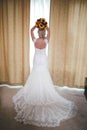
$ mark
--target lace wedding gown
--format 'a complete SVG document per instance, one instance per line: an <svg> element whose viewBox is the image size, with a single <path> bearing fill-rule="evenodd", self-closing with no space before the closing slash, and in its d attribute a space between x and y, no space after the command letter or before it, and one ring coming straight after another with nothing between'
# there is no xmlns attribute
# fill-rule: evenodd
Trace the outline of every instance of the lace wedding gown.
<svg viewBox="0 0 87 130"><path fill-rule="evenodd" d="M22 88L18 91L16 95L13 96L13 101L17 114L15 118L16 120L24 123L25 124L32 124L38 126L48 127L52 127L59 126L61 121L74 117L76 114L76 109L77 109L76 105L72 102L59 95L55 88L50 75L48 68L48 62L46 54L46 48L44 49L39 49L35 48L35 51L33 63L33 68L23 88ZM47 41L45 38L45 42L47 45ZM34 42L35 44L35 41Z"/></svg>

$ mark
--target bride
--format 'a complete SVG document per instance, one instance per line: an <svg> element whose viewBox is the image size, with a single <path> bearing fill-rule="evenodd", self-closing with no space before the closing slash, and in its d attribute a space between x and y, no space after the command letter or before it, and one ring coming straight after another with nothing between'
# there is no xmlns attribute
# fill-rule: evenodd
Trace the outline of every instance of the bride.
<svg viewBox="0 0 87 130"><path fill-rule="evenodd" d="M32 124L37 126L50 127L55 127L60 125L60 122L66 119L69 119L75 116L76 114L77 107L76 106L73 102L66 99L60 95L59 94L56 90L51 78L48 68L48 61L46 53L46 47L49 41L50 37L50 30L45 19L43 18L41 18L37 20L35 26L32 27L31 32L31 37L34 43L35 48L35 52L33 60L33 67L31 72L23 88L20 89L13 97L13 101L15 109L17 113L16 117L15 118L17 121L22 122L25 124ZM37 27L38 31L38 36L40 36L36 39L34 35L34 31ZM47 35L46 33L47 30Z"/></svg>

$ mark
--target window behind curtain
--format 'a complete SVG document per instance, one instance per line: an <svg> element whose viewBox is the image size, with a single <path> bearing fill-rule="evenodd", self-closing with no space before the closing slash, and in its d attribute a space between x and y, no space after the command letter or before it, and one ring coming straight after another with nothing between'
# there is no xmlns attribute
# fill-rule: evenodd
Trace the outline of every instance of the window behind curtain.
<svg viewBox="0 0 87 130"><path fill-rule="evenodd" d="M31 0L30 3L30 28L33 28L31 27L35 25L35 21L40 18L45 18L47 21L49 26L49 22L50 8L50 0ZM32 70L33 63L34 49L34 45L31 39L31 36L30 38L30 67ZM37 38L37 34L36 31L38 30L35 30L35 35ZM48 46L46 51L47 53L48 48Z"/></svg>

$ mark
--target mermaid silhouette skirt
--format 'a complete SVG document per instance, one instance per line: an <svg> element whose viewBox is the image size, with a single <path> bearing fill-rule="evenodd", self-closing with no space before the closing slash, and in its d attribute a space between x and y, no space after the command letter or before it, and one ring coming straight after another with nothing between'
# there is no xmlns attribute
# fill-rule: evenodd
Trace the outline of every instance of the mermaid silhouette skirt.
<svg viewBox="0 0 87 130"><path fill-rule="evenodd" d="M61 96L56 90L52 81L48 68L48 62L46 54L46 49L39 49L35 48L35 52L33 62L33 67L31 72L23 88L20 89L13 97L13 101L15 109L17 114L15 118L17 121L22 122L25 124L30 124L38 126L49 127L54 127L59 126L61 121L72 118L73 117L76 115L77 108L74 102L68 100Z"/></svg>

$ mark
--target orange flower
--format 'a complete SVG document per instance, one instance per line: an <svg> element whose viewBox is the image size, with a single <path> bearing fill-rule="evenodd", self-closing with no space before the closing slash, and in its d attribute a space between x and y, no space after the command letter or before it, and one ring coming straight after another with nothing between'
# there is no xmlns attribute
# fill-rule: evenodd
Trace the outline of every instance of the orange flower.
<svg viewBox="0 0 87 130"><path fill-rule="evenodd" d="M40 18L39 20L38 18L35 24L35 25L38 29L43 30L47 28L48 26L47 27L47 23L45 19L46 18Z"/></svg>
<svg viewBox="0 0 87 130"><path fill-rule="evenodd" d="M41 18L41 22L45 23L43 22L45 22L45 18Z"/></svg>
<svg viewBox="0 0 87 130"><path fill-rule="evenodd" d="M41 22L39 25L39 29L44 29L44 26Z"/></svg>

